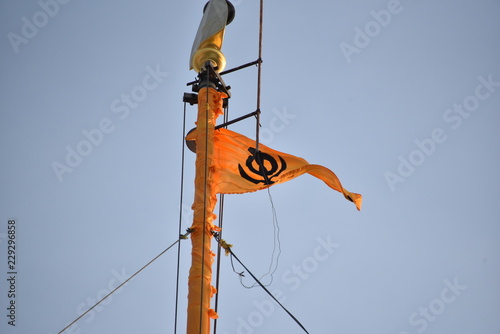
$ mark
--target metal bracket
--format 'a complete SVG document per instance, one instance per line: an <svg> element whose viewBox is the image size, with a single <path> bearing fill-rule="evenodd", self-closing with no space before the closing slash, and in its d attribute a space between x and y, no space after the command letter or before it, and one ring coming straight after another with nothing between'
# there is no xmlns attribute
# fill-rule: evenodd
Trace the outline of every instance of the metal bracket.
<svg viewBox="0 0 500 334"><path fill-rule="evenodd" d="M186 102L190 104L191 105L197 104L198 102L198 95L194 93L184 93L183 100L183 102Z"/></svg>
<svg viewBox="0 0 500 334"><path fill-rule="evenodd" d="M220 75L215 69L210 61L207 61L205 64L204 70L198 74L198 78L197 83L193 85L192 90L194 92L198 92L200 88L209 86L213 86L219 91L226 93L229 99L231 95L229 91L231 87L226 85L224 81Z"/></svg>

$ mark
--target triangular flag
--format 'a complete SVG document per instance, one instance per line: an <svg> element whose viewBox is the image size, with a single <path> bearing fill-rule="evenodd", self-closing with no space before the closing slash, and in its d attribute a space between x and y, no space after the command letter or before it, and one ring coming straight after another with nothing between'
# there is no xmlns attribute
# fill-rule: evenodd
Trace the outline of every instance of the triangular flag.
<svg viewBox="0 0 500 334"><path fill-rule="evenodd" d="M214 132L214 152L212 164L210 170L216 193L233 194L252 192L270 187L275 184L286 182L305 173L312 175L324 181L329 187L342 193L344 197L355 204L358 210L361 210L362 198L360 194L352 193L344 189L340 181L332 171L324 166L312 164L301 158L274 150L259 143L259 150L257 154L255 141L236 132L221 128ZM195 137L194 132L188 135L187 140L193 140Z"/></svg>

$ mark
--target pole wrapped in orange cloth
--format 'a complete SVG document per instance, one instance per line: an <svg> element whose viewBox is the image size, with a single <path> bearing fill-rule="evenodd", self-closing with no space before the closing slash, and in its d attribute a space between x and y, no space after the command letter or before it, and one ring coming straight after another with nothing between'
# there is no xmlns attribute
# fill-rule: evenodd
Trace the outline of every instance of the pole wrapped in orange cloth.
<svg viewBox="0 0 500 334"><path fill-rule="evenodd" d="M237 194L251 192L267 188L275 184L286 182L305 173L312 175L324 181L329 187L342 193L344 197L355 204L359 211L362 207L362 196L356 193L352 193L344 189L338 177L329 169L320 165L310 164L304 159L274 150L259 143L259 152L257 152L255 141L241 134L225 129L217 129L214 134L214 149L212 169L212 178L216 193L229 194ZM187 140L195 140L196 131L188 135Z"/></svg>
<svg viewBox="0 0 500 334"><path fill-rule="evenodd" d="M210 308L210 300L216 289L211 286L212 276L212 266L214 254L211 250L212 231L217 231L218 227L212 224L216 216L213 212L216 202L216 191L212 168L214 148L213 142L214 128L217 117L223 113L222 105L224 97L228 97L223 93L217 92L214 88L204 87L199 90L198 97L198 108L197 127L195 140L197 144L196 157L195 188L194 202L192 207L194 211L191 236L192 244L192 262L188 280L188 299L187 334L210 334L210 319L218 317L216 312Z"/></svg>

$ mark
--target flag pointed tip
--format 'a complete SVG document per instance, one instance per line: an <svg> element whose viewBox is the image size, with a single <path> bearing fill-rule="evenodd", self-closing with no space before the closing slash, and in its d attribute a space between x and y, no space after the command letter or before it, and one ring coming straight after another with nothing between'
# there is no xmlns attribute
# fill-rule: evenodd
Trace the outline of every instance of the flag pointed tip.
<svg viewBox="0 0 500 334"><path fill-rule="evenodd" d="M362 195L356 194L358 196L354 201L354 202L356 206L358 211L361 211L362 203Z"/></svg>
<svg viewBox="0 0 500 334"><path fill-rule="evenodd" d="M358 211L361 211L362 203L362 195L356 193L352 193L344 189L344 195L346 199L354 203L355 204Z"/></svg>

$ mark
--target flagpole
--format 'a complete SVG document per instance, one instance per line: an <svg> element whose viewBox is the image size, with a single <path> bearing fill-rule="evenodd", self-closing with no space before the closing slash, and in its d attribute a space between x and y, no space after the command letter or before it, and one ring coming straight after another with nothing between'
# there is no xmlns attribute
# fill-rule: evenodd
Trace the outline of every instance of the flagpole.
<svg viewBox="0 0 500 334"><path fill-rule="evenodd" d="M218 228L212 224L215 217L213 212L216 202L216 195L211 180L211 172L209 168L212 164L213 150L213 136L216 118L222 111L222 95L208 82L198 90L198 115L197 119L196 152L195 191L193 209L193 223L191 227L192 253L192 262L188 280L188 299L187 334L210 334L210 319L216 317L215 311L210 308L210 299L215 291L211 284L212 278L212 272L213 254L211 250L212 232Z"/></svg>
<svg viewBox="0 0 500 334"><path fill-rule="evenodd" d="M212 178L212 173L214 146L213 139L217 117L223 113L223 99L229 97L228 88L218 73L224 69L226 62L225 58L221 51L225 27L234 17L234 7L228 0L211 0L205 5L204 14L193 45L190 60L190 68L198 72L198 80L192 90L198 93L198 110L195 142L196 146L196 153L195 190L193 208L193 223L190 229L192 244L192 264L189 272L188 285L187 334L210 334L210 320L218 317L216 313L210 306L210 299L216 291L211 284L212 278L212 265L215 255L211 249L211 243L214 231L219 231L218 227L212 223L216 217L213 212L217 201L215 188Z"/></svg>

